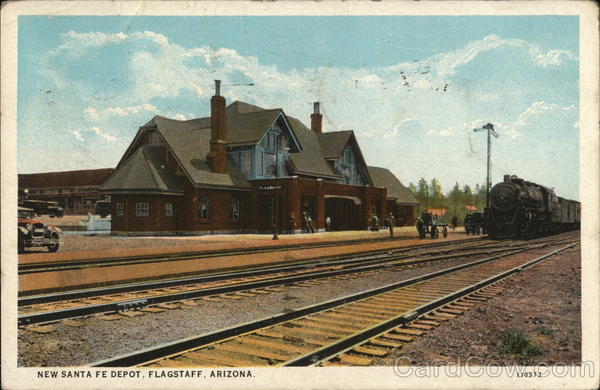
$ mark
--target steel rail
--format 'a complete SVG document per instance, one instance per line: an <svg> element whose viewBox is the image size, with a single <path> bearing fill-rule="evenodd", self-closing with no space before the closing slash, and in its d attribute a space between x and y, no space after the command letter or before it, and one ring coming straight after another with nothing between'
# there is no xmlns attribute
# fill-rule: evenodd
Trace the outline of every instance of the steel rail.
<svg viewBox="0 0 600 390"><path fill-rule="evenodd" d="M271 278L257 281L252 281L188 291L178 292L138 298L87 305L51 311L29 313L18 315L18 325L28 325L37 323L48 322L100 313L132 309L147 306L202 297L236 292L312 280L388 268L398 266L402 267L442 260L447 260L453 257L458 258L475 254L470 254L446 255L405 262L398 264L387 264L410 256L404 256L400 259L386 258L379 260L377 264L360 265L355 267L323 272L317 271L295 275ZM493 253L510 251L507 253L490 258L495 259L516 253L520 250L495 250ZM489 254L489 252L483 252L475 255Z"/></svg>
<svg viewBox="0 0 600 390"><path fill-rule="evenodd" d="M107 258L94 259L74 261L50 262L44 262L24 264L19 264L18 269L19 275L23 274L60 271L94 267L106 267L118 265L130 265L144 263L153 263L200 259L230 255L252 254L294 250L299 248L310 249L367 243L373 243L393 241L402 241L397 238L391 238L387 237L378 239L362 239L343 241L330 241L319 243L311 243L280 245L273 247L267 246L252 248L246 248L204 251L204 252L197 251L172 254L161 254ZM447 245L455 241L436 243L421 245L416 245L413 247L440 246ZM456 240L463 241L482 240L483 236L475 239Z"/></svg>
<svg viewBox="0 0 600 390"><path fill-rule="evenodd" d="M258 330L265 327L285 322L363 299L417 283L495 260L499 258L547 246L552 244L543 244L513 251L509 254L490 257L459 265L430 273L370 290L298 309L291 312L279 314L254 321L198 336L156 346L139 351L92 363L91 367L123 367L137 365L195 348L212 343L223 341L232 337Z"/></svg>
<svg viewBox="0 0 600 390"><path fill-rule="evenodd" d="M55 293L23 296L18 299L18 306L22 307L37 304L92 297L151 289L156 289L194 283L203 283L242 277L259 276L288 271L299 270L310 268L320 268L344 265L360 262L407 258L415 256L424 256L434 252L420 254L391 257L390 253L397 254L423 249L428 249L428 247L420 246L415 247L411 246L406 248L386 249L354 253L354 254L323 257L295 261L294 264L280 263L272 265L257 267L247 270L217 273L193 277L175 278L166 280L123 284L113 286L83 289ZM443 251L447 253L471 248L471 245L457 248L450 248Z"/></svg>
<svg viewBox="0 0 600 390"><path fill-rule="evenodd" d="M360 344L385 333L398 326L406 324L418 317L426 313L434 310L460 298L470 294L502 279L507 278L578 244L579 243L573 243L532 260L528 262L454 292L435 300L422 305L407 314L400 315L388 320L384 321L365 330L357 332L349 337L287 362L282 366L315 366L340 354L350 351Z"/></svg>

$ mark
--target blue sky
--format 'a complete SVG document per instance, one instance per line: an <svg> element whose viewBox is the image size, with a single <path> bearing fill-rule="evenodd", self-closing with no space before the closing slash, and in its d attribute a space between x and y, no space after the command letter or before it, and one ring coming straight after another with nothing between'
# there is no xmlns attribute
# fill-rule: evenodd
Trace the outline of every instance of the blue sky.
<svg viewBox="0 0 600 390"><path fill-rule="evenodd" d="M212 17L20 16L19 21L19 43L17 168L19 173L114 167L139 127L156 115L185 119L208 115L213 79L222 79L224 84L255 83L254 87L223 86L223 94L229 102L241 100L267 108L278 107L308 124L313 101L321 101L325 131L354 129L368 164L389 167L406 185L420 177L440 179L446 192L456 181L472 185L485 181L485 135L470 131L490 121L501 137L493 142L493 182L499 181L506 172L555 188L560 196L579 198L579 65L578 16L497 16L273 17Z"/></svg>

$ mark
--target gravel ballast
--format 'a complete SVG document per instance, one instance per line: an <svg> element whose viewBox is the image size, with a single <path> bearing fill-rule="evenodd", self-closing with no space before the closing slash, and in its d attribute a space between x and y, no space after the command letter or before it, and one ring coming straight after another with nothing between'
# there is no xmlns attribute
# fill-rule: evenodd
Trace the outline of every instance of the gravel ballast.
<svg viewBox="0 0 600 390"><path fill-rule="evenodd" d="M313 287L283 287L285 291L234 300L222 298L218 302L198 300L199 305L193 306L180 305L179 309L169 310L159 313L145 313L141 316L108 321L97 318L89 318L77 321L82 322L85 326L73 327L62 323L52 324L53 331L49 333L39 333L28 330L19 330L19 366L66 366L85 365L122 354L239 324L260 318L276 314L400 281L448 267L448 263L440 263L432 265L394 271L390 270L345 280L329 280Z"/></svg>
<svg viewBox="0 0 600 390"><path fill-rule="evenodd" d="M19 366L71 366L84 365L123 354L224 328L388 284L448 267L447 262L422 267L376 273L347 280L329 280L316 286L287 288L283 291L236 300L222 298L218 301L199 300L197 306L180 305L178 309L109 321L93 318L78 320L84 326L70 326L64 323L53 324L50 333L39 333L29 330L19 330ZM495 361L523 363L522 357L503 354L496 348L501 334L508 331L520 333L542 351L542 355L535 355L534 360L572 362L580 360L581 346L580 301L580 250L574 249L554 257L516 276L515 281L527 280L497 297L478 305L461 316L419 338L378 364L391 366L399 356L407 357L412 364L428 361L435 362L442 361L456 363L457 359L476 358L469 363Z"/></svg>
<svg viewBox="0 0 600 390"><path fill-rule="evenodd" d="M438 364L473 365L499 364L504 365L523 364L527 365L564 363L573 364L581 361L581 254L579 246L559 254L513 277L503 293L467 311L462 315L443 324L408 344L387 358L379 361L380 365L392 365L398 359L399 364L418 365L434 365Z"/></svg>

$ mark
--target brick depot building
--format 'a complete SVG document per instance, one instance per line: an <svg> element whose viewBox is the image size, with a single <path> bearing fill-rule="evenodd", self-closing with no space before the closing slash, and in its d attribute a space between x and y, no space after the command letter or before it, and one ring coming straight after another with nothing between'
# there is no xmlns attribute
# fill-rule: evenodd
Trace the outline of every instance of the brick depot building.
<svg viewBox="0 0 600 390"><path fill-rule="evenodd" d="M286 115L282 109L265 109L238 101L227 106L217 84L217 94L211 98L211 117L180 121L157 116L141 127L112 174L99 189L112 198L112 234L190 234L272 232L276 223L279 232L300 231L303 226L303 212L310 216L314 229L324 231L329 218L332 230L365 229L372 215L385 216L391 211L399 222L414 224L415 210L418 204L412 195L389 170L367 166L353 131L322 132L322 116L316 103L309 130L300 120Z"/></svg>

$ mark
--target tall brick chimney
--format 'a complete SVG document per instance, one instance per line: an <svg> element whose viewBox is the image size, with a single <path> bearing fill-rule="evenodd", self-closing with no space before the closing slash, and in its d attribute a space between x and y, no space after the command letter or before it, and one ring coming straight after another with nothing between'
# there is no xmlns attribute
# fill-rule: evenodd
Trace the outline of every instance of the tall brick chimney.
<svg viewBox="0 0 600 390"><path fill-rule="evenodd" d="M206 157L208 165L213 172L223 174L228 172L227 143L227 126L225 110L226 102L225 98L220 95L220 80L215 80L215 85L216 89L215 94L211 99L211 130L210 151Z"/></svg>
<svg viewBox="0 0 600 390"><path fill-rule="evenodd" d="M314 111L312 115L311 113L311 130L315 132L316 133L322 133L322 116L320 113L320 103L318 102L314 102Z"/></svg>

